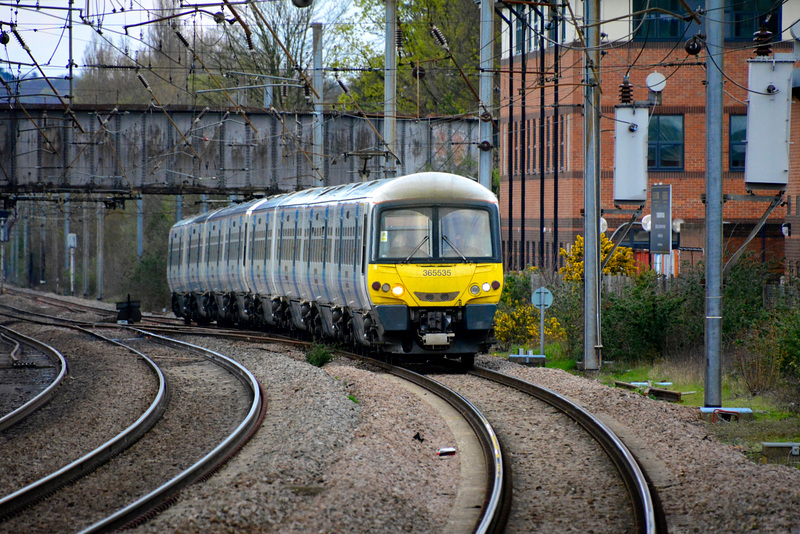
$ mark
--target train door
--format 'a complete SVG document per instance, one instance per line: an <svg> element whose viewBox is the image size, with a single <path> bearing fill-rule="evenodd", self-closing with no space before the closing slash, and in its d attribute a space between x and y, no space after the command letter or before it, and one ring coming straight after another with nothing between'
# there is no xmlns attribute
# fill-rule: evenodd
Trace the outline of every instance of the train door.
<svg viewBox="0 0 800 534"><path fill-rule="evenodd" d="M231 253L228 258L229 262L228 266L231 285L230 286L234 292L240 293L245 290L242 278L243 261L244 255L245 235L242 216L234 216L232 219L232 227L231 232L232 240Z"/></svg>
<svg viewBox="0 0 800 534"><path fill-rule="evenodd" d="M227 292L230 288L229 271L229 261L228 259L231 253L232 226L230 217L227 216L220 220L220 227L222 239L221 254L218 270L222 289L223 287L223 292Z"/></svg>
<svg viewBox="0 0 800 534"><path fill-rule="evenodd" d="M276 275L277 255L277 245L276 243L280 228L279 211L270 209L267 214L267 224L265 254L265 274L268 288L267 290L270 295L277 294L277 279Z"/></svg>
<svg viewBox="0 0 800 534"><path fill-rule="evenodd" d="M196 283L197 275L196 271L197 267L196 254L197 230L196 225L191 225L189 232L188 251L187 258L189 291L194 291Z"/></svg>
<svg viewBox="0 0 800 534"><path fill-rule="evenodd" d="M331 295L329 290L328 275L328 265L332 256L331 251L333 246L332 241L330 220L329 219L331 210L330 205L326 205L324 213L324 223L322 241L323 249L321 255L321 294L324 294L324 303L331 303Z"/></svg>
<svg viewBox="0 0 800 534"><path fill-rule="evenodd" d="M310 240L311 208L303 206L298 208L297 216L298 224L297 238L299 247L295 264L295 279L297 287L297 297L304 300L311 299L311 294L308 274L310 245Z"/></svg>
<svg viewBox="0 0 800 534"><path fill-rule="evenodd" d="M170 233L168 267L167 271L168 283L173 292L177 292L181 291L179 275L180 270L181 232L178 228L171 228Z"/></svg>
<svg viewBox="0 0 800 534"><path fill-rule="evenodd" d="M258 294L265 294L265 271L264 267L266 242L266 222L267 214L263 212L254 212L250 218L250 223L252 227L248 253L249 261L248 274L247 279L253 293Z"/></svg>
<svg viewBox="0 0 800 534"><path fill-rule="evenodd" d="M208 248L210 243L208 234L210 226L206 221L198 225L199 248L198 261L198 290L204 293L210 290L210 281L208 275Z"/></svg>
<svg viewBox="0 0 800 534"><path fill-rule="evenodd" d="M218 266L220 250L220 238L219 221L213 220L208 223L209 229L209 251L207 261L210 290L215 293L221 290L218 271Z"/></svg>
<svg viewBox="0 0 800 534"><path fill-rule="evenodd" d="M360 308L363 309L369 301L367 282L367 275L369 252L370 237L368 211L369 204L363 202L360 206L359 228L357 246L356 293Z"/></svg>

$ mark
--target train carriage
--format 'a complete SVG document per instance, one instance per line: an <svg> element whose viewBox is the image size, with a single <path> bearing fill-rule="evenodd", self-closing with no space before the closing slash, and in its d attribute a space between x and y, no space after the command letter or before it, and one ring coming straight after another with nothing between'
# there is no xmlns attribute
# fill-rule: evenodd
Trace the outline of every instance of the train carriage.
<svg viewBox="0 0 800 534"><path fill-rule="evenodd" d="M190 295L197 302L219 303L205 310L172 307L187 320L214 320L255 327L276 326L383 351L420 357L447 353L461 355L466 362L492 342L492 322L503 281L499 233L499 215L496 196L472 180L447 173L428 172L390 179L305 190L219 210L208 217L178 222L171 231L169 280L174 300L185 301L188 293L202 286L182 283L194 272L204 273L203 295ZM173 255L174 239L193 239L197 231L205 236L208 252L196 254ZM210 262L203 271L192 265L192 260Z"/></svg>

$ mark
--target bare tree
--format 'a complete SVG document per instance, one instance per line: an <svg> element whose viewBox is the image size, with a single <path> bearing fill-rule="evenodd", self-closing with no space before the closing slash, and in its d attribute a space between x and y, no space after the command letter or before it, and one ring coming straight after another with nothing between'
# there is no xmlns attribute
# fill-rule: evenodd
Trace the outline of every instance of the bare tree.
<svg viewBox="0 0 800 534"><path fill-rule="evenodd" d="M312 58L312 38L310 25L313 20L331 24L343 18L350 8L350 1L318 0L309 8L297 8L288 0L228 5L218 13L199 9L176 18L180 12L170 0L158 0L151 23L143 28L140 41L129 37L115 41L99 32L84 58L84 67L77 83L78 101L85 103L148 103L153 98L138 79L138 74L147 80L152 92L162 105L243 105L262 106L264 88L240 90L240 87L273 84L273 106L279 109L305 109L308 105L303 84L312 77L308 71ZM343 49L340 32L326 32L324 45L327 53L337 57L338 51Z"/></svg>

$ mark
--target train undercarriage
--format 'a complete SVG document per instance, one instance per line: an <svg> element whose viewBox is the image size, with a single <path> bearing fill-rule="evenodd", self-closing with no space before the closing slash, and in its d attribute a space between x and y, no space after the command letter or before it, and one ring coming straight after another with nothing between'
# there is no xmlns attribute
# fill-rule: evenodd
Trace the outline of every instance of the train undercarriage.
<svg viewBox="0 0 800 534"><path fill-rule="evenodd" d="M192 293L181 295L173 293L172 310L177 317L183 318L185 322L206 325L216 322L220 326L231 326L269 331L280 331L297 337L342 343L360 350L373 350L380 353L406 355L414 359L425 359L444 355L460 357L464 366L471 366L476 353L486 352L494 341L492 322L495 304L472 305L453 307L416 308L404 306L376 306L367 311L355 310L345 307L320 305L315 302L294 300L283 297L264 298L256 295L229 293L222 294Z"/></svg>

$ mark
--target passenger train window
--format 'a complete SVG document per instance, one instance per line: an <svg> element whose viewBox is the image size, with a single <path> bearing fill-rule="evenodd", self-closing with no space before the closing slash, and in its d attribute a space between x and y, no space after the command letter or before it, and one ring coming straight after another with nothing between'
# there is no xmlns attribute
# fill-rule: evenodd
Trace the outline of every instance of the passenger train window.
<svg viewBox="0 0 800 534"><path fill-rule="evenodd" d="M386 210L380 215L379 227L378 258L408 259L410 257L417 258L430 258L432 253L433 208L415 208Z"/></svg>
<svg viewBox="0 0 800 534"><path fill-rule="evenodd" d="M493 254L491 219L489 211L477 208L440 206L388 209L384 209L379 216L377 242L377 258L398 261L427 260L431 258L468 261L474 259L491 258Z"/></svg>
<svg viewBox="0 0 800 534"><path fill-rule="evenodd" d="M439 237L440 241L439 248L441 257L446 258L470 257L481 258L492 257L492 251L491 230L489 212L484 210L469 208L444 208L439 208Z"/></svg>

